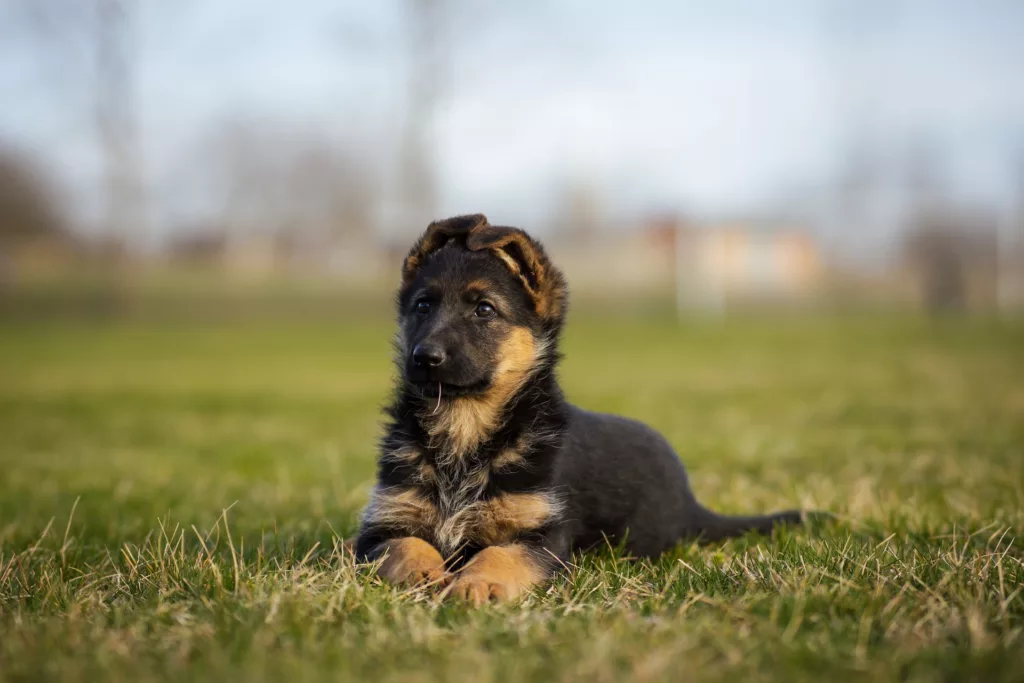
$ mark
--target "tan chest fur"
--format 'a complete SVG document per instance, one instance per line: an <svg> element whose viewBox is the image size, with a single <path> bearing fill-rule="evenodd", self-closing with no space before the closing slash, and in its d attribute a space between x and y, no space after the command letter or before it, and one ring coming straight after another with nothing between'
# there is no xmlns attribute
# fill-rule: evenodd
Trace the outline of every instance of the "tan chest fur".
<svg viewBox="0 0 1024 683"><path fill-rule="evenodd" d="M549 493L507 493L485 499L481 497L490 472L486 469L462 473L458 476L431 468L420 476L433 481L424 481L424 487L400 488L375 488L365 515L366 521L402 528L409 534L433 540L443 555L449 556L465 545L491 546L507 543L523 532L541 527L559 512L559 501ZM426 495L427 486L437 491L435 496Z"/></svg>

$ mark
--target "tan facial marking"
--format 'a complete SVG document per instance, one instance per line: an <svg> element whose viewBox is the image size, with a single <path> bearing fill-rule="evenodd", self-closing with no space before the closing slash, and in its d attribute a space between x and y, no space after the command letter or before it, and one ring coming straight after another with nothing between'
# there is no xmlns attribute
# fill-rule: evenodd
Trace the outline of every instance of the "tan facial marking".
<svg viewBox="0 0 1024 683"><path fill-rule="evenodd" d="M465 287L464 291L474 293L483 293L487 292L489 288L489 284L486 280L480 279L476 279L469 282Z"/></svg>
<svg viewBox="0 0 1024 683"><path fill-rule="evenodd" d="M531 332L526 327L513 327L502 346L490 388L482 395L457 398L444 402L437 413L424 413L422 419L427 432L444 454L456 459L474 450L492 434L497 427L504 408L508 401L525 383L538 358L538 346Z"/></svg>

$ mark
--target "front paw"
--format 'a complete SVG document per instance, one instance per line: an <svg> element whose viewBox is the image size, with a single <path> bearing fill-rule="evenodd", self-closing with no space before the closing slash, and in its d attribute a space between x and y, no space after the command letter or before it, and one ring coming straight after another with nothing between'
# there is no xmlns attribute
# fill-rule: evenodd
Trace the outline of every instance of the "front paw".
<svg viewBox="0 0 1024 683"><path fill-rule="evenodd" d="M471 576L459 576L452 584L448 594L449 598L468 602L478 607L493 601L503 602L513 599L525 592L525 587L516 583L485 576Z"/></svg>
<svg viewBox="0 0 1024 683"><path fill-rule="evenodd" d="M397 567L382 567L380 574L388 581L395 584L412 586L423 585L432 585L445 586L450 582L450 576L445 570L443 566L417 565L411 566L404 564Z"/></svg>
<svg viewBox="0 0 1024 683"><path fill-rule="evenodd" d="M517 544L505 546L493 546L486 548L473 557L453 582L447 593L447 597L464 600L478 607L491 601L506 601L515 599L520 597L545 578L545 572L525 546Z"/></svg>
<svg viewBox="0 0 1024 683"><path fill-rule="evenodd" d="M434 547L421 539L413 537L406 537L385 542L385 547L378 573L391 583L411 586L429 584L446 585L449 579L442 556Z"/></svg>

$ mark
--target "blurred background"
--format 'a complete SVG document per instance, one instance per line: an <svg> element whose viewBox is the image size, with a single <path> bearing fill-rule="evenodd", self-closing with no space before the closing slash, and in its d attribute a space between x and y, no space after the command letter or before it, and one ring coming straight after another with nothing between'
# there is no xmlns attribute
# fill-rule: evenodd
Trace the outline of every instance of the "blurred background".
<svg viewBox="0 0 1024 683"><path fill-rule="evenodd" d="M401 256L432 218L482 211L495 223L522 226L542 238L569 276L577 306L615 306L631 311L720 313L745 308L899 308L1013 313L1024 304L1024 4L1013 0L827 0L612 3L462 0L302 1L2 0L0 8L0 295L4 315L87 314L336 310L340 302L372 310L391 294Z"/></svg>

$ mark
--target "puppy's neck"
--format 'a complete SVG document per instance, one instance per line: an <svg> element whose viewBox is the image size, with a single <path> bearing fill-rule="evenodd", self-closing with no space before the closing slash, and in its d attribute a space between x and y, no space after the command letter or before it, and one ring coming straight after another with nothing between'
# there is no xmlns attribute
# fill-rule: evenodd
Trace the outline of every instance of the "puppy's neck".
<svg viewBox="0 0 1024 683"><path fill-rule="evenodd" d="M427 446L437 450L442 460L461 460L467 455L478 450L481 445L486 442L498 427L504 407L485 397L460 397L446 400L440 399L436 408L432 409L428 406L423 407L418 415L418 423L427 436Z"/></svg>
<svg viewBox="0 0 1024 683"><path fill-rule="evenodd" d="M446 399L442 396L441 401L405 398L414 402L408 411L400 411L415 421L420 433L417 444L435 452L439 463L464 461L485 450L496 441L504 443L516 437L518 432L536 422L542 412L560 409L561 393L554 378L550 364L544 364L528 375L515 382L497 383L487 391L477 396L469 396Z"/></svg>

